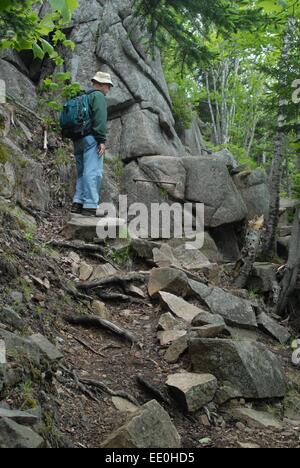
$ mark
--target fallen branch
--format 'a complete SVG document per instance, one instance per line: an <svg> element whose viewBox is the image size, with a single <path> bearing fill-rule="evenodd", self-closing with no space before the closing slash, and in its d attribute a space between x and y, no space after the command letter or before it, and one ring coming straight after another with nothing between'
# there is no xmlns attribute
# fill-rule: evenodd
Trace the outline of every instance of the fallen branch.
<svg viewBox="0 0 300 468"><path fill-rule="evenodd" d="M108 393L109 395L124 398L128 400L132 403L137 406L139 406L139 404L137 400L131 395L126 392L122 391L116 391L112 390L105 384L103 382L90 379L80 379L80 382L84 384L85 385L94 387L104 392Z"/></svg>
<svg viewBox="0 0 300 468"><path fill-rule="evenodd" d="M93 353L97 355L105 358L106 356L99 352L94 349L84 341L78 338L71 334L71 335L75 341L76 341L84 347Z"/></svg>
<svg viewBox="0 0 300 468"><path fill-rule="evenodd" d="M147 302L145 300L134 297L119 293L110 293L104 292L100 289L96 291L98 297L103 300L106 301L118 301L127 302L132 304L136 304L143 305L148 307L152 306Z"/></svg>
<svg viewBox="0 0 300 468"><path fill-rule="evenodd" d="M77 284L77 289L85 291L90 290L96 289L100 287L111 285L118 285L124 288L128 282L136 281L144 283L146 279L147 275L144 273L137 273L133 272L126 275L113 275L93 282L81 283Z"/></svg>
<svg viewBox="0 0 300 468"><path fill-rule="evenodd" d="M93 315L87 316L64 316L66 322L73 325L78 325L94 327L107 330L123 338L128 341L132 344L138 343L138 340L133 334L109 321L100 318L100 317Z"/></svg>
<svg viewBox="0 0 300 468"><path fill-rule="evenodd" d="M90 252L92 252L100 254L104 254L104 250L101 246L94 244L75 243L50 240L47 244L47 245L51 245L53 247L69 249L77 251Z"/></svg>

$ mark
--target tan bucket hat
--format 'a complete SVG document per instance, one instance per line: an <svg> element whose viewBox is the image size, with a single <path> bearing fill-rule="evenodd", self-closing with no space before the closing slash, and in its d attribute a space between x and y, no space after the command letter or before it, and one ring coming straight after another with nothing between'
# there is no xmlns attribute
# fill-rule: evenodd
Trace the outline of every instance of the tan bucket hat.
<svg viewBox="0 0 300 468"><path fill-rule="evenodd" d="M112 82L111 75L108 73L101 72L97 72L95 76L92 79L92 81L95 81L101 84L109 84L112 86L114 86Z"/></svg>

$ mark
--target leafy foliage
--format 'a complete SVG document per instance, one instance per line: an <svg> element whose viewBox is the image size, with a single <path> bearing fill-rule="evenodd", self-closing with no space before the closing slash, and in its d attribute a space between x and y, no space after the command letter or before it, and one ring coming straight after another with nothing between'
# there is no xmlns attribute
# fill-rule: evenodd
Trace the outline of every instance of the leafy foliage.
<svg viewBox="0 0 300 468"><path fill-rule="evenodd" d="M39 11L44 2L40 0L2 0L0 7L0 49L32 50L35 58L42 60L47 53L57 64L63 63L58 53L48 39L50 34L53 35L53 42L55 47L59 41L67 47L74 47L61 30L61 26L70 20L73 12L78 5L78 0L50 0L50 10L44 17L40 18Z"/></svg>
<svg viewBox="0 0 300 468"><path fill-rule="evenodd" d="M171 37L177 45L176 52L178 59L185 62L191 67L199 67L199 63L208 62L212 57L211 52L203 40L207 37L212 27L217 27L219 34L227 35L231 32L235 32L240 29L244 29L248 30L257 27L258 23L263 24L264 18L261 9L251 5L254 2L225 0L189 0L188 4L183 0L135 0L137 15L142 15L151 35L151 42L152 46L155 44L163 45L168 43Z"/></svg>

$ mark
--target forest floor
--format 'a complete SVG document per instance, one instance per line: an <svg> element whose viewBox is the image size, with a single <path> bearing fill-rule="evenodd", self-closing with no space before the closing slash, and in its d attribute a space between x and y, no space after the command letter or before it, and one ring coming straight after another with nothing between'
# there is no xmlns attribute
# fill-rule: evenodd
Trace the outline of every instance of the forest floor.
<svg viewBox="0 0 300 468"><path fill-rule="evenodd" d="M138 345L132 345L107 332L66 323L64 316L88 311L89 305L85 300L75 301L61 285L74 280L68 250L47 248L47 253L41 254L32 243L17 236L14 230L10 231L17 237L8 236L8 229L1 245L13 249L14 257L18 259L22 282L19 277L13 281L10 288L2 287L0 293L3 304L8 303L11 290L17 288L28 275L48 279L51 286L47 290L32 286L21 307L29 328L46 336L59 347L65 357L63 365L51 370L52 376L50 384L33 379L33 392L37 400L48 399L49 409L55 407L55 426L50 421L47 428L47 436L51 446L74 446L80 448L99 448L108 435L123 424L129 416L114 406L111 394L125 396L141 405L156 397L138 383L137 376L141 375L168 399L165 385L168 375L182 369L190 370L189 356L185 355L177 364L170 365L163 358L164 352L157 339L157 326L161 312L159 303L146 298L146 304L108 303L107 308L111 315L111 320L134 334L138 339ZM172 399L169 403L159 401L169 414L181 437L183 448L238 448L246 444L253 444L262 448L300 448L300 423L285 424L283 429L253 429L224 418L227 407L213 407L191 415L185 413ZM37 238L39 243L44 246L52 240L60 238L65 216L59 212L46 222L39 223ZM260 340L266 343L282 360L287 374L292 374L300 387L299 369L292 366L290 349L279 346L265 335L261 335ZM98 390L77 384L82 379L90 379L103 382L111 392ZM5 397L8 403L17 405L21 401L17 390L13 390ZM282 407L281 402L273 402L269 405L274 413ZM133 265L138 271L150 269L147 265ZM233 401L229 407L245 405L245 401ZM93 261L80 254L82 260ZM268 402L264 402L264 409L268 408ZM147 288L145 284L142 288L146 294ZM57 432L56 425L61 433Z"/></svg>

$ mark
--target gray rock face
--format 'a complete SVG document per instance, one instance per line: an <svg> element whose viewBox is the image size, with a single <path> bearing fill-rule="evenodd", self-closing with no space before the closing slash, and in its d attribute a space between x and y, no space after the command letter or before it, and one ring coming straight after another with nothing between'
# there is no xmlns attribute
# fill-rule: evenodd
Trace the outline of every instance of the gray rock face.
<svg viewBox="0 0 300 468"><path fill-rule="evenodd" d="M286 380L277 357L269 351L264 345L247 341L239 342L230 340L216 339L191 339L190 351L194 372L208 372L214 375L222 383L228 383L239 392L240 397L264 399L269 398L284 397L286 392Z"/></svg>
<svg viewBox="0 0 300 468"><path fill-rule="evenodd" d="M178 374L170 375L167 380L166 384L170 393L187 412L194 412L199 410L204 406L212 401L217 389L217 380L213 375L205 374L181 373Z"/></svg>
<svg viewBox="0 0 300 468"><path fill-rule="evenodd" d="M230 170L235 169L238 167L238 164L236 160L232 154L228 149L223 149L218 152L214 153L213 153L212 157L218 160L221 160Z"/></svg>
<svg viewBox="0 0 300 468"><path fill-rule="evenodd" d="M250 173L241 173L235 176L234 177L234 181L242 196L245 203L247 207L248 213L248 219L252 219L256 216L264 215L266 220L268 218L269 212L270 195L268 187L267 178L266 173L261 170L257 170Z"/></svg>
<svg viewBox="0 0 300 468"><path fill-rule="evenodd" d="M90 81L94 73L99 70L109 72L112 76L114 87L108 97L108 103L109 113L112 120L108 142L109 151L115 155L122 155L123 159L130 160L141 156L165 153L169 155L184 154L185 150L174 129L174 121L171 109L171 102L166 82L163 74L159 52L152 58L144 49L143 42L145 35L140 29L139 21L132 15L131 0L108 0L104 2L93 0L80 0L80 7L74 16L73 27L69 38L74 41L76 45L75 51L67 53L65 59L67 66L71 71L73 81L78 81L86 87L90 86Z"/></svg>
<svg viewBox="0 0 300 468"><path fill-rule="evenodd" d="M127 161L144 156L149 156L159 154L166 154L175 156L179 154L184 154L184 151L181 147L178 136L174 139L170 140L166 134L162 132L159 123L159 118L157 115L146 110L137 110L123 115L122 120L123 126L121 138L121 153L124 160ZM142 139L138 138L137 135L141 135Z"/></svg>
<svg viewBox="0 0 300 468"><path fill-rule="evenodd" d="M274 283L276 280L276 272L277 268L276 265L268 263L255 263L250 277L248 287L263 292L268 292L272 291Z"/></svg>
<svg viewBox="0 0 300 468"><path fill-rule="evenodd" d="M201 122L199 118L195 118L192 123L191 129L186 129L181 137L183 143L187 149L190 154L194 156L199 156L203 154L206 154L204 149L205 143L201 131Z"/></svg>
<svg viewBox="0 0 300 468"><path fill-rule="evenodd" d="M205 226L210 227L217 227L224 224L228 224L240 221L247 217L247 209L243 200L232 180L230 176L227 168L223 162L209 157L197 158L190 157L182 159L187 173L186 199L190 201L197 202L205 204Z"/></svg>
<svg viewBox="0 0 300 468"><path fill-rule="evenodd" d="M102 444L102 448L180 448L180 437L167 412L161 407L157 401L153 400L146 404L132 416L128 423L123 426L116 431Z"/></svg>
<svg viewBox="0 0 300 468"><path fill-rule="evenodd" d="M286 344L291 338L291 334L289 332L286 328L279 324L273 319L263 312L259 315L257 319L258 321L258 325L261 330L270 335L277 340L282 344Z"/></svg>
<svg viewBox="0 0 300 468"><path fill-rule="evenodd" d="M22 449L43 448L44 442L42 438L31 429L25 426L19 424L9 419L0 419L0 448L11 449Z"/></svg>
<svg viewBox="0 0 300 468"><path fill-rule="evenodd" d="M222 261L227 263L228 262L232 263L237 261L240 256L240 251L237 236L233 225L223 225L213 229L210 232L213 239L220 253Z"/></svg>
<svg viewBox="0 0 300 468"><path fill-rule="evenodd" d="M5 81L6 85L6 92L22 104L34 110L37 106L37 98L36 91L35 87L33 83L13 65L4 60L0 59L0 79Z"/></svg>
<svg viewBox="0 0 300 468"><path fill-rule="evenodd" d="M251 304L245 300L237 297L219 288L209 287L201 283L189 279L189 284L193 291L210 309L213 314L221 315L224 319L227 325L250 329L254 329L257 328L257 323L255 313Z"/></svg>

